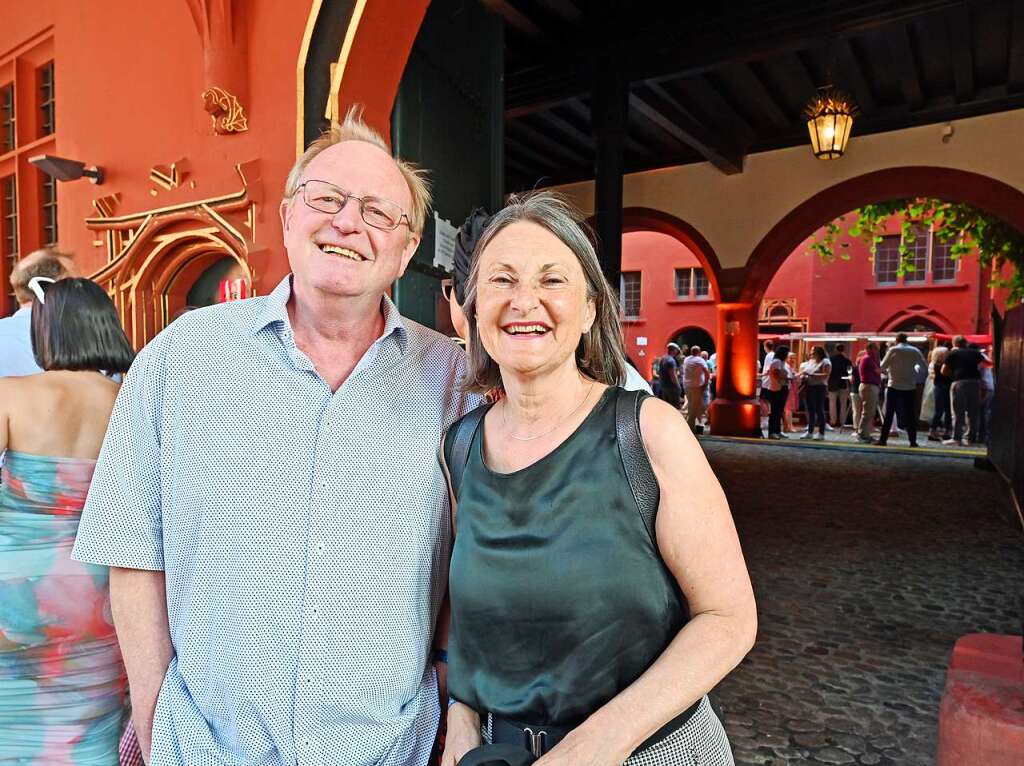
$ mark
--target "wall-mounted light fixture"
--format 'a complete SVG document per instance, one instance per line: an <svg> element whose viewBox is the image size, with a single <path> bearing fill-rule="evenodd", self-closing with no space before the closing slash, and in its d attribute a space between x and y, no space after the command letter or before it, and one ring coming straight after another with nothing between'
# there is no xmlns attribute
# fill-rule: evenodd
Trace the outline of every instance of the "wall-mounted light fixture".
<svg viewBox="0 0 1024 766"><path fill-rule="evenodd" d="M102 168L95 166L87 166L83 162L50 155L39 155L29 158L29 162L35 166L42 172L60 181L71 181L86 177L94 184L99 185L103 183L104 176Z"/></svg>

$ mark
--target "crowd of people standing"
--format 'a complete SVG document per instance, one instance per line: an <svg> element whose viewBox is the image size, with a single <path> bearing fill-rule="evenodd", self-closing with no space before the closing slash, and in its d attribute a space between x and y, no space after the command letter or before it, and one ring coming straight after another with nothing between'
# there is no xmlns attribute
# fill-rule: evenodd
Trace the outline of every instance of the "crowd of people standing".
<svg viewBox="0 0 1024 766"><path fill-rule="evenodd" d="M886 446L891 435L903 428L911 447L918 447L918 422L929 424L928 440L959 446L986 443L990 432L991 410L995 387L994 369L991 358L961 335L953 338L953 349L940 344L931 351L927 360L919 349L909 342L906 332L897 334L882 356L879 343L872 340L850 360L842 343L836 344L830 356L822 346L813 346L806 360L798 366L796 357L786 345L776 346L772 340L765 341L760 377L760 395L768 415L767 438L779 440L796 431L791 418L802 405L807 425L800 438L823 440L827 430L842 431L849 422L857 442Z"/></svg>
<svg viewBox="0 0 1024 766"><path fill-rule="evenodd" d="M685 414L686 421L694 433L702 433L706 427L708 410L715 393L716 354L710 354L696 345L685 347L670 341L666 348L666 355L657 360L652 381L652 389L657 396Z"/></svg>

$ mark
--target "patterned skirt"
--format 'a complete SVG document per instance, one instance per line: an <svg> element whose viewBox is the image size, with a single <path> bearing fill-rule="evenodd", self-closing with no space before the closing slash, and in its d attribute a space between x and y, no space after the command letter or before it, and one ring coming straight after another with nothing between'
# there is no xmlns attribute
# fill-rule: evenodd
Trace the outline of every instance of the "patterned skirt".
<svg viewBox="0 0 1024 766"><path fill-rule="evenodd" d="M706 695L701 701L697 710L687 723L657 743L633 755L625 762L624 766L735 766L727 736Z"/></svg>

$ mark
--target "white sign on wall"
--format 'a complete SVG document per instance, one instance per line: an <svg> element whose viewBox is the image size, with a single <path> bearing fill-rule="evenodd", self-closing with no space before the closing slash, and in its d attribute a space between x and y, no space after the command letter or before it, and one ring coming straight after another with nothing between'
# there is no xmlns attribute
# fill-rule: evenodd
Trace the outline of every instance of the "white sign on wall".
<svg viewBox="0 0 1024 766"><path fill-rule="evenodd" d="M458 228L454 226L447 220L440 217L435 210L434 214L435 228L433 265L448 272L453 270L453 262L454 250Z"/></svg>

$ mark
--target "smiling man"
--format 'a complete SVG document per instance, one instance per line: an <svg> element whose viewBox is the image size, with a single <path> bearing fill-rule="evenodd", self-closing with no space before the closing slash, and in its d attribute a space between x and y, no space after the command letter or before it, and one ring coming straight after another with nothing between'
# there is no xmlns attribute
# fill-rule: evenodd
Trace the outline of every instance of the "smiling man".
<svg viewBox="0 0 1024 766"><path fill-rule="evenodd" d="M134 724L151 766L346 764L426 764L435 736L440 707L430 641L444 592L449 540L448 496L435 454L442 432L472 404L458 391L466 356L450 339L401 317L384 292L404 271L420 240L430 193L419 169L391 157L383 140L351 113L343 124L311 145L290 173L280 211L291 273L270 295L190 312L174 322L140 353L118 398L75 546L76 559L111 566L112 607L132 690Z"/></svg>

